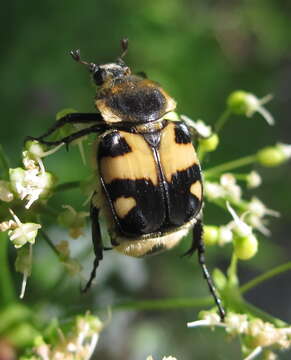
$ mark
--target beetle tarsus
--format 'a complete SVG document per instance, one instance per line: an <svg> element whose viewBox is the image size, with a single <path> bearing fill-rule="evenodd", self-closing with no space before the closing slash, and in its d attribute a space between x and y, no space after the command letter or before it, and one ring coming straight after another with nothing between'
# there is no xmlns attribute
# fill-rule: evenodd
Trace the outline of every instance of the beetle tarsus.
<svg viewBox="0 0 291 360"><path fill-rule="evenodd" d="M104 248L102 243L101 232L99 222L99 209L95 207L92 203L93 198L95 194L94 194L91 201L90 215L92 230L91 228L92 234L92 238L94 249L95 257L92 271L89 279L86 285L82 290L83 293L87 291L91 286L92 282L96 275L97 268L99 264L100 260L102 260L103 256L102 252L105 248ZM109 250L109 248L106 248L107 249Z"/></svg>
<svg viewBox="0 0 291 360"><path fill-rule="evenodd" d="M197 222L194 227L193 230L193 238L192 245L190 251L192 248L196 248L198 252L198 260L200 265L202 269L203 275L207 282L211 295L212 295L217 306L221 321L224 321L225 317L225 311L223 307L222 302L218 294L214 284L211 276L207 268L205 261L205 248L203 240L203 228L201 220L197 220Z"/></svg>
<svg viewBox="0 0 291 360"><path fill-rule="evenodd" d="M81 290L82 293L86 293L89 289L91 286L93 281L96 276L96 272L99 264L99 260L96 256L94 262L93 267L93 271L92 269L90 277L84 288L82 289Z"/></svg>

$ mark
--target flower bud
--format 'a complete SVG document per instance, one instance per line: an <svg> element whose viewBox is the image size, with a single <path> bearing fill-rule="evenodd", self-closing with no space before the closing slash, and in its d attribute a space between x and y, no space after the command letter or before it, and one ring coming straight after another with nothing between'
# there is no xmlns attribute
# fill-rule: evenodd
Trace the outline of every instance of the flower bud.
<svg viewBox="0 0 291 360"><path fill-rule="evenodd" d="M59 214L58 219L59 224L65 227L69 228L69 233L72 238L77 238L81 235L83 234L82 229L86 226L86 222L85 218L89 215L87 212L78 212L72 207L68 205L64 205L65 210Z"/></svg>
<svg viewBox="0 0 291 360"><path fill-rule="evenodd" d="M43 156L44 152L43 144L42 146L38 141L34 140L30 140L25 143L25 149L27 150L29 157L34 158L32 159L44 157ZM24 152L23 156L27 156L27 153Z"/></svg>
<svg viewBox="0 0 291 360"><path fill-rule="evenodd" d="M19 167L20 168L9 169L10 182L12 190L16 193L19 193L20 191L20 187L22 187L25 180L25 170Z"/></svg>
<svg viewBox="0 0 291 360"><path fill-rule="evenodd" d="M275 167L280 165L285 162L288 158L281 147L277 145L276 146L270 147L266 147L257 152L257 160L262 166L269 167Z"/></svg>
<svg viewBox="0 0 291 360"><path fill-rule="evenodd" d="M2 181L1 179L0 184L0 200L6 202L10 202L12 201L14 197L12 191L11 193L10 184L8 181Z"/></svg>
<svg viewBox="0 0 291 360"><path fill-rule="evenodd" d="M77 316L76 321L76 325L77 333L79 334L83 332L87 333L87 336L90 335L97 333L97 334L101 332L104 326L103 324L97 316L92 315L88 313L84 316Z"/></svg>
<svg viewBox="0 0 291 360"><path fill-rule="evenodd" d="M238 90L239 91L234 91L234 92L230 94L227 100L227 105L230 110L235 114L242 115L246 114L247 109L247 105L246 98L248 93L247 92Z"/></svg>
<svg viewBox="0 0 291 360"><path fill-rule="evenodd" d="M205 225L203 231L203 239L206 246L210 246L215 244L216 242L217 244L218 232L218 227L216 226Z"/></svg>
<svg viewBox="0 0 291 360"><path fill-rule="evenodd" d="M219 139L218 135L214 133L209 137L208 138L204 138L200 139L199 144L202 150L206 152L210 152L215 151L219 143Z"/></svg>
<svg viewBox="0 0 291 360"><path fill-rule="evenodd" d="M247 260L251 258L257 253L258 247L258 242L256 238L253 234L243 237L236 237L234 240L234 251L237 257L241 260Z"/></svg>
<svg viewBox="0 0 291 360"><path fill-rule="evenodd" d="M70 209L66 209L60 213L57 218L58 223L62 226L67 227L69 227L73 225L76 217L75 213L69 210Z"/></svg>
<svg viewBox="0 0 291 360"><path fill-rule="evenodd" d="M79 263L79 262L73 259L68 257L63 260L62 261L63 264L68 272L71 276L75 276L75 275L80 273L82 269L82 267Z"/></svg>
<svg viewBox="0 0 291 360"><path fill-rule="evenodd" d="M215 268L212 275L213 276L213 280L215 285L219 290L223 290L227 284L228 281L226 277L222 271L220 269L216 268Z"/></svg>
<svg viewBox="0 0 291 360"><path fill-rule="evenodd" d="M261 185L262 181L261 177L256 171L252 171L247 175L246 180L248 189L249 188L255 188Z"/></svg>
<svg viewBox="0 0 291 360"><path fill-rule="evenodd" d="M232 113L240 115L244 115L250 117L256 112L260 113L269 125L274 125L274 120L272 116L262 105L263 105L272 99L272 95L268 95L260 99L251 93L243 91L235 91L227 98L227 104L228 108Z"/></svg>

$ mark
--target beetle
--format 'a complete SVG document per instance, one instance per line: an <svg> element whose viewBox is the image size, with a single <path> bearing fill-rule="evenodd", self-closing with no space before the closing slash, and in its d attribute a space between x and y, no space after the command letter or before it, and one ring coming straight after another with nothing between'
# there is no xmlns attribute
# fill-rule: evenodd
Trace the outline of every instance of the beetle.
<svg viewBox="0 0 291 360"><path fill-rule="evenodd" d="M100 211L106 218L113 249L128 256L141 257L161 252L177 245L185 235L192 231L192 243L190 249L183 255L192 255L196 250L201 268L222 320L226 317L223 307L205 263L202 216L203 190L201 170L189 128L183 121L171 121L169 115L176 107L176 102L163 89L159 84L142 76L132 74L130 69L123 60L128 48L128 39L121 39L122 54L115 62L99 65L82 61L79 50L69 52L74 60L86 66L98 88L95 100L96 113L70 113L61 118L44 135L29 138L49 146L65 143L67 147L72 141L92 133L97 133L99 142L96 153L94 154L98 177L95 192L91 200L90 214L92 226L92 238L95 255L94 266L84 291L88 290L96 274L97 268L103 257L103 246L99 222ZM47 137L59 128L67 124L86 124L85 128L56 141L48 141Z"/></svg>

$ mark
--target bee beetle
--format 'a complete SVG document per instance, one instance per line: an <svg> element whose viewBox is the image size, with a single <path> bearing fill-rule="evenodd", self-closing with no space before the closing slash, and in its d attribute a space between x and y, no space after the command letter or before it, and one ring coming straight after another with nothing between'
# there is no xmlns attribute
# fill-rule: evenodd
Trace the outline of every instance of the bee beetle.
<svg viewBox="0 0 291 360"><path fill-rule="evenodd" d="M123 59L128 47L128 40L124 38L121 42L123 52L116 62L99 65L81 60L79 49L70 53L74 60L84 65L88 68L94 82L98 87L95 104L98 113L74 113L68 114L59 120L42 136L33 139L50 146L64 143L68 146L73 141L88 134L95 133L99 135L97 151L94 156L100 180L91 201L92 238L95 255L94 266L89 280L84 289L86 291L90 286L105 249L102 242L99 220L100 210L106 218L113 249L128 256L139 257L155 254L173 247L192 229L192 245L185 255L192 255L197 249L199 262L222 319L225 313L206 266L204 256L203 231L201 212L203 201L203 189L200 165L192 141L190 130L183 121L171 121L168 114L176 109L176 103L163 89L159 84L142 76L133 75ZM88 124L87 127L57 141L47 141L46 138L56 130L67 123L74 124Z"/></svg>

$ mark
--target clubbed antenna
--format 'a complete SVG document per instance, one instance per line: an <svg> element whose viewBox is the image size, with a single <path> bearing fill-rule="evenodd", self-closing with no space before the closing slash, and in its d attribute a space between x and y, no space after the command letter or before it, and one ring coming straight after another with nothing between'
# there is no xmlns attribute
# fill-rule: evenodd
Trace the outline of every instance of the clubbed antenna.
<svg viewBox="0 0 291 360"><path fill-rule="evenodd" d="M85 61L81 60L80 51L79 49L75 50L70 51L70 54L75 61L84 65L87 66L90 72L94 72L97 71L98 66L94 63L89 63Z"/></svg>

